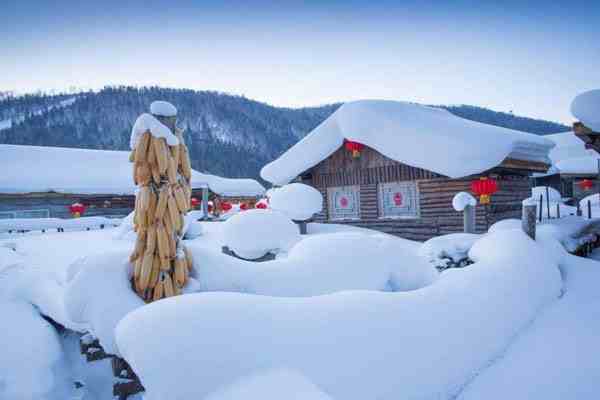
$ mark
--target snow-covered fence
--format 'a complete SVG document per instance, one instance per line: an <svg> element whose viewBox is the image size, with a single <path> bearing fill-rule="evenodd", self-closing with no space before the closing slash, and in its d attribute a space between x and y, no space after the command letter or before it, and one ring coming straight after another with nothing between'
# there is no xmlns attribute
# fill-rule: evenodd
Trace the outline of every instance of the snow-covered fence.
<svg viewBox="0 0 600 400"><path fill-rule="evenodd" d="M38 231L46 232L46 230L55 229L58 231L71 230L79 230L117 226L121 223L121 219L113 219L102 217L84 217L73 219L47 218L19 218L0 220L0 232L6 232L10 233L15 232Z"/></svg>

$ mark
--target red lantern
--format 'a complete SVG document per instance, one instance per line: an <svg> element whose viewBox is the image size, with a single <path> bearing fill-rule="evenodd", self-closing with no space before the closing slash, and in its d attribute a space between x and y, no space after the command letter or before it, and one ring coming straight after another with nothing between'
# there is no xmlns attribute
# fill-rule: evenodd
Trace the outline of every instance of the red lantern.
<svg viewBox="0 0 600 400"><path fill-rule="evenodd" d="M268 206L266 201L264 199L257 202L255 207L258 209L267 209Z"/></svg>
<svg viewBox="0 0 600 400"><path fill-rule="evenodd" d="M398 192L396 194L395 192L393 199L395 206L401 206L402 204L402 199L403 201L402 194Z"/></svg>
<svg viewBox="0 0 600 400"><path fill-rule="evenodd" d="M351 152L353 158L357 158L360 157L360 152L364 149L364 145L360 143L348 140L345 140L344 145L347 151Z"/></svg>
<svg viewBox="0 0 600 400"><path fill-rule="evenodd" d="M342 197L340 200L340 204L342 208L347 208L349 204L349 202L347 198L346 197Z"/></svg>
<svg viewBox="0 0 600 400"><path fill-rule="evenodd" d="M85 212L86 208L83 204L76 202L68 207L71 213L74 218L78 218L79 217Z"/></svg>
<svg viewBox="0 0 600 400"><path fill-rule="evenodd" d="M192 209L195 209L198 205L200 203L198 199L195 197L191 197L191 205Z"/></svg>
<svg viewBox="0 0 600 400"><path fill-rule="evenodd" d="M240 206L240 210L242 211L246 211L248 209L248 205L245 203L241 203Z"/></svg>
<svg viewBox="0 0 600 400"><path fill-rule="evenodd" d="M208 204L208 213L212 213L214 208L213 206L213 202L211 201L209 201Z"/></svg>
<svg viewBox="0 0 600 400"><path fill-rule="evenodd" d="M577 183L582 190L587 191L591 190L593 187L593 181L589 179L585 179Z"/></svg>
<svg viewBox="0 0 600 400"><path fill-rule="evenodd" d="M224 201L221 203L221 207L222 211L227 212L231 210L232 208L232 207L231 203L227 202L228 201Z"/></svg>
<svg viewBox="0 0 600 400"><path fill-rule="evenodd" d="M491 195L497 192L498 188L497 181L491 178L482 177L478 180L476 180L471 183L471 190L475 195L479 196L481 204L489 204Z"/></svg>

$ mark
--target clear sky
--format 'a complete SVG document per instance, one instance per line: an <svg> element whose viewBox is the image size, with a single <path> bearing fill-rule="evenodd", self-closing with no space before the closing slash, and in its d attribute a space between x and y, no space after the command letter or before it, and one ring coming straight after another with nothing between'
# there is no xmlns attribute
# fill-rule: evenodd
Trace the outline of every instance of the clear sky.
<svg viewBox="0 0 600 400"><path fill-rule="evenodd" d="M150 0L139 2L106 0L96 1L56 1L2 0L0 4L0 90L29 91L67 88L73 86L96 88L109 84L155 85L224 91L282 106L307 106L363 98L397 99L434 104L472 104L523 115L565 122L573 121L568 108L574 96L583 91L600 87L600 1L447 1L284 1L204 1Z"/></svg>

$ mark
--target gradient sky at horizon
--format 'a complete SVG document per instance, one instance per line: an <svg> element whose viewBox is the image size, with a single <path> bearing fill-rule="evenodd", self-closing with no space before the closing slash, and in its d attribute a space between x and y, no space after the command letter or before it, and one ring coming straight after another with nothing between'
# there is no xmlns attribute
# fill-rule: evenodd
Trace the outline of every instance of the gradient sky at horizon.
<svg viewBox="0 0 600 400"><path fill-rule="evenodd" d="M63 90L71 86L99 88L109 84L154 85L224 91L280 106L308 106L364 98L396 99L433 104L472 104L517 114L569 123L573 120L568 107L574 96L583 91L600 87L600 1L529 1L376 1L168 1L164 0L134 1L4 1L0 6L0 90L23 92L54 89Z"/></svg>

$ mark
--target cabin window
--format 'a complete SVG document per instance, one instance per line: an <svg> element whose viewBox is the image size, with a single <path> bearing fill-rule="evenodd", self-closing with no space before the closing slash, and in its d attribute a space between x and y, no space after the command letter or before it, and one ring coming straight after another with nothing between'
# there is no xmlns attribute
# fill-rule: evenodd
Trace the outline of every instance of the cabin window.
<svg viewBox="0 0 600 400"><path fill-rule="evenodd" d="M360 192L358 184L353 186L331 187L327 189L329 218L331 220L356 219L360 219Z"/></svg>
<svg viewBox="0 0 600 400"><path fill-rule="evenodd" d="M378 187L379 214L380 218L419 218L419 200L416 182L410 181L402 182L380 183Z"/></svg>

